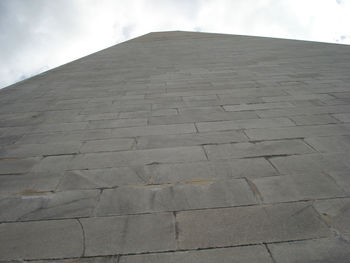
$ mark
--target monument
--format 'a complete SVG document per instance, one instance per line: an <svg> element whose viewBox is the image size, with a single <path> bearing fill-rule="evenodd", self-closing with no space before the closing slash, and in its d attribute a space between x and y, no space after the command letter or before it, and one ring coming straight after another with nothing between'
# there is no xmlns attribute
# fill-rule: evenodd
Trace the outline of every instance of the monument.
<svg viewBox="0 0 350 263"><path fill-rule="evenodd" d="M350 46L302 41L232 35L183 32L151 33L103 50L0 90L0 261L69 262L257 262L261 263L322 262L350 262Z"/></svg>

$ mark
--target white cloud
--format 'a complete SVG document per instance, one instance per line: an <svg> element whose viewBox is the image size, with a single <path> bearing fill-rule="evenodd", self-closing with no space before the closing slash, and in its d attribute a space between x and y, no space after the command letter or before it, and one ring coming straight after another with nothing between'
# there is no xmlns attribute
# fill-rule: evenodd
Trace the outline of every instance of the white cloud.
<svg viewBox="0 0 350 263"><path fill-rule="evenodd" d="M34 0L1 0L0 5L0 88L22 79L131 38L153 31L182 30L265 36L328 42L350 44L350 5L348 0L251 0L162 0L64 0L56 1Z"/></svg>

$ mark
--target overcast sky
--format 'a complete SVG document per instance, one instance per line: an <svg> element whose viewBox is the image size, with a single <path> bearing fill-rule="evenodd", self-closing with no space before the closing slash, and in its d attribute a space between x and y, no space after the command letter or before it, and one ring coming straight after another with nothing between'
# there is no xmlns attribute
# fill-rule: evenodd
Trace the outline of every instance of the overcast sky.
<svg viewBox="0 0 350 263"><path fill-rule="evenodd" d="M137 36L153 31L182 30L190 31L211 32L276 37L346 44L350 44L350 0L0 0L0 88L81 57Z"/></svg>

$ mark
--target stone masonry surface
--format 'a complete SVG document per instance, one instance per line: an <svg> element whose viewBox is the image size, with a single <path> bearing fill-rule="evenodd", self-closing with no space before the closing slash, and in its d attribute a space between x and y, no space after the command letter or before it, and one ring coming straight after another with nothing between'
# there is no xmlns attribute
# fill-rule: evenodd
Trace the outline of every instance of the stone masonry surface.
<svg viewBox="0 0 350 263"><path fill-rule="evenodd" d="M151 33L114 46L0 90L0 262L69 263L189 262L193 263L226 262L271 263L350 262L350 46L268 38L173 31Z"/></svg>

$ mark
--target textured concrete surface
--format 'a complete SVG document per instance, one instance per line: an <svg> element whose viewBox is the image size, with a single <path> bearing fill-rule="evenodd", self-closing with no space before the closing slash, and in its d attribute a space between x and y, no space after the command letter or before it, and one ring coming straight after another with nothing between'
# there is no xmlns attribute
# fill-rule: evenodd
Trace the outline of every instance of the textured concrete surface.
<svg viewBox="0 0 350 263"><path fill-rule="evenodd" d="M112 47L0 90L0 262L96 262L100 263L159 262L263 262L273 263L306 262L350 262L350 53L350 46L265 38L185 32L163 32L149 34Z"/></svg>

